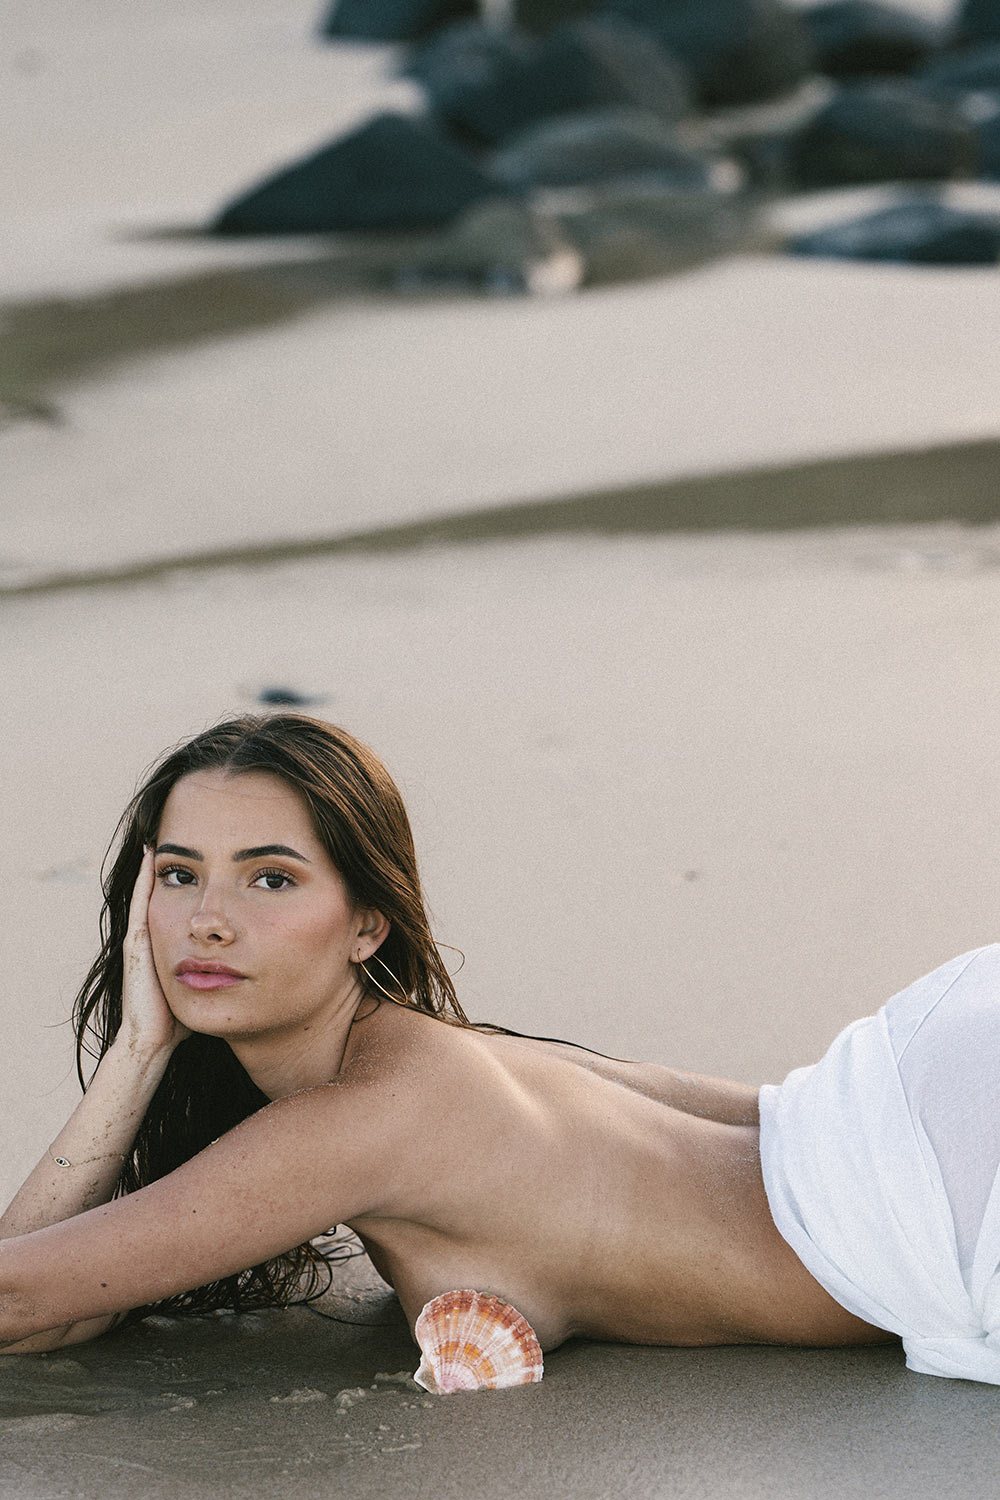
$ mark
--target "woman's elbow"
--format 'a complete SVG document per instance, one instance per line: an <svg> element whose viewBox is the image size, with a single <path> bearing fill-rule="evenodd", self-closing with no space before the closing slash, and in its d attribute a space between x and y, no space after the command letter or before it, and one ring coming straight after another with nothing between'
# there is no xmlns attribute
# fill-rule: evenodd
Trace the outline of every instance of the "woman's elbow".
<svg viewBox="0 0 1000 1500"><path fill-rule="evenodd" d="M44 1285L37 1275L32 1275L32 1256L24 1254L29 1248L23 1238L14 1237L0 1242L0 1355L43 1353L91 1340L111 1329L125 1316L119 1311L65 1322L67 1298L63 1296L56 1305L46 1294Z"/></svg>
<svg viewBox="0 0 1000 1500"><path fill-rule="evenodd" d="M33 1300L0 1274L0 1354L42 1353L60 1347L69 1340L74 1324L45 1327L49 1320Z"/></svg>
<svg viewBox="0 0 1000 1500"><path fill-rule="evenodd" d="M37 1324L32 1324L29 1311L24 1304L24 1299L13 1289L0 1283L0 1353L21 1352L20 1346L32 1340L32 1335L38 1336Z"/></svg>
<svg viewBox="0 0 1000 1500"><path fill-rule="evenodd" d="M0 1303L0 1355L43 1354L91 1340L110 1330L119 1320L120 1314L67 1324L38 1331L7 1341L5 1334L7 1326L3 1320L2 1307Z"/></svg>

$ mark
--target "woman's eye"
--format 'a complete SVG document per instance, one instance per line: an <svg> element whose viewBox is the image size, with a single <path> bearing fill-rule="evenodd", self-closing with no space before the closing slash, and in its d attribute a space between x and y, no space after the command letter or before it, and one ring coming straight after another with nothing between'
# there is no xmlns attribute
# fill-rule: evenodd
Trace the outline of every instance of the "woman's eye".
<svg viewBox="0 0 1000 1500"><path fill-rule="evenodd" d="M157 878L163 884L177 886L187 886L195 883L196 877L194 872L182 867L167 867L158 872Z"/></svg>
<svg viewBox="0 0 1000 1500"><path fill-rule="evenodd" d="M252 883L268 890L276 891L285 889L294 884L292 878L284 872L275 870L259 872Z"/></svg>

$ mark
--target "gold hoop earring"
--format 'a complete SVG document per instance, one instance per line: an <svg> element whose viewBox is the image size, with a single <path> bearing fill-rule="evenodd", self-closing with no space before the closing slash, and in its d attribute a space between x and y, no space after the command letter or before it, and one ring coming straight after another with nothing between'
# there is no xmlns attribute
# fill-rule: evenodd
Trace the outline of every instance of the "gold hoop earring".
<svg viewBox="0 0 1000 1500"><path fill-rule="evenodd" d="M446 948L450 951L457 953L461 957L461 962L455 972L456 974L460 972L464 966L466 959L464 951L454 946L435 939L433 944L438 948Z"/></svg>
<svg viewBox="0 0 1000 1500"><path fill-rule="evenodd" d="M402 998L389 992L374 976L360 957L359 950L358 964L368 981L393 1003L402 1006L409 1006L409 996L401 982L385 962L377 953L371 955L371 958L377 960L392 980L399 988Z"/></svg>

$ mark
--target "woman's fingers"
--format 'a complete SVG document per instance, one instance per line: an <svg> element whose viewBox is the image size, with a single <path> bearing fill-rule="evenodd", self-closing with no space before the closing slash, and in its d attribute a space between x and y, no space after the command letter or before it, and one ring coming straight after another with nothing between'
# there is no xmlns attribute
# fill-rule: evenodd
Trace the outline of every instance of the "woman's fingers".
<svg viewBox="0 0 1000 1500"><path fill-rule="evenodd" d="M155 879L153 848L146 844L130 902L128 921L128 934L132 935L146 928L149 902Z"/></svg>
<svg viewBox="0 0 1000 1500"><path fill-rule="evenodd" d="M129 911L128 927L123 947L124 970L123 979L123 1023L133 1036L151 1044L176 1043L190 1034L173 1016L157 976L148 927L149 904L155 883L154 855L151 847L146 845L133 890Z"/></svg>
<svg viewBox="0 0 1000 1500"><path fill-rule="evenodd" d="M126 994L123 998L127 1004L141 1005L148 1000L150 992L160 993L160 988L155 973L148 927L148 909L155 878L152 848L146 845L130 903L128 925L124 945Z"/></svg>

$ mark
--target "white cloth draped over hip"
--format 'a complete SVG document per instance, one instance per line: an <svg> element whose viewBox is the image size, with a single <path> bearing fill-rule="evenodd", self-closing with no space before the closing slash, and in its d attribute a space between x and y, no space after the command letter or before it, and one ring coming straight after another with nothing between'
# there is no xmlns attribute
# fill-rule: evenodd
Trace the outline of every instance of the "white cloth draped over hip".
<svg viewBox="0 0 1000 1500"><path fill-rule="evenodd" d="M762 1167L767 1195L777 1228L815 1279L850 1313L902 1336L908 1367L921 1373L1000 1384L1000 944L958 957L894 996L882 1010L845 1028L819 1063L792 1071L782 1084L760 1089Z"/></svg>

